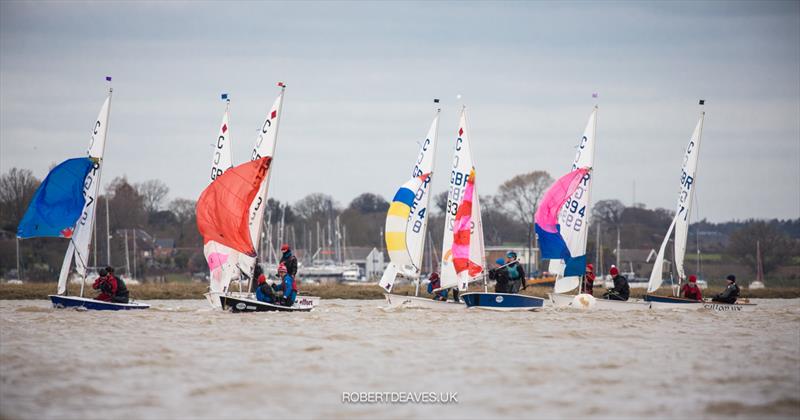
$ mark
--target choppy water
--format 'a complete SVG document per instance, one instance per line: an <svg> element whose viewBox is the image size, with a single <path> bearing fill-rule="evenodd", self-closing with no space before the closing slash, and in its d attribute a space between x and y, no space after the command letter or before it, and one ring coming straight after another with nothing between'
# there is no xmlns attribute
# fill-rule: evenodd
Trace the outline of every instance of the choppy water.
<svg viewBox="0 0 800 420"><path fill-rule="evenodd" d="M468 310L439 311L420 309L384 310L380 301L323 300L322 306L312 313L232 314L212 311L199 301L154 301L152 310L115 313L50 309L46 301L0 301L0 418L274 418L297 417L335 418L621 417L800 417L800 300L761 300L755 313L670 312L584 313L546 309L537 313L496 313ZM342 392L457 392L458 404L342 404Z"/></svg>

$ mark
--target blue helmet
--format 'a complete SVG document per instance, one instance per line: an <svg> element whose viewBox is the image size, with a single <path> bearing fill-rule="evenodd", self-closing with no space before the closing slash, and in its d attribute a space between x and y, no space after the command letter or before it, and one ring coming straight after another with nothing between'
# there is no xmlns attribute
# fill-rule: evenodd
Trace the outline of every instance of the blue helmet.
<svg viewBox="0 0 800 420"><path fill-rule="evenodd" d="M495 262L499 265L503 265L505 262L503 258L497 258Z"/></svg>
<svg viewBox="0 0 800 420"><path fill-rule="evenodd" d="M517 253L513 251L508 251L506 255L507 258L512 258L516 259L517 257Z"/></svg>

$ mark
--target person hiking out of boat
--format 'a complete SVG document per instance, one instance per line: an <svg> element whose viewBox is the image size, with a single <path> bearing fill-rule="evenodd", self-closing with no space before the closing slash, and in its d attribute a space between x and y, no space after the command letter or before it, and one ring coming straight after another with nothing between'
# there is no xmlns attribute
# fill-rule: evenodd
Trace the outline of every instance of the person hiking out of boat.
<svg viewBox="0 0 800 420"><path fill-rule="evenodd" d="M504 271L505 260L502 258L498 258L496 261L497 267L490 269L488 273L489 279L495 281L495 293L508 293L509 280L506 269Z"/></svg>
<svg viewBox="0 0 800 420"><path fill-rule="evenodd" d="M254 276L257 280L257 285L255 289L256 297L258 301L269 303L275 303L279 300L279 296L271 285L266 282L266 277L264 273L262 268L257 264L255 269Z"/></svg>
<svg viewBox="0 0 800 420"><path fill-rule="evenodd" d="M627 301L629 297L630 288L626 277L620 274L618 268L614 266L612 266L609 272L613 279L614 287L606 292L603 296L603 298L611 300Z"/></svg>
<svg viewBox="0 0 800 420"><path fill-rule="evenodd" d="M427 288L428 293L433 295L433 300L442 301L447 301L448 289L438 290L441 286L439 273L434 272L429 275L429 282Z"/></svg>
<svg viewBox="0 0 800 420"><path fill-rule="evenodd" d="M524 269L522 267L517 260L517 254L513 250L506 253L506 265L505 269L509 282L508 293L518 293L522 289L526 289L527 287Z"/></svg>
<svg viewBox="0 0 800 420"><path fill-rule="evenodd" d="M732 273L726 277L727 282L727 286L723 292L713 297L712 301L716 302L732 304L736 302L739 296L740 290L736 282L736 278Z"/></svg>
<svg viewBox="0 0 800 420"><path fill-rule="evenodd" d="M589 262L586 266L586 270L583 283L583 288L582 293L593 295L593 285L596 277L594 271L593 265Z"/></svg>
<svg viewBox="0 0 800 420"><path fill-rule="evenodd" d="M109 266L99 271L100 277L93 283L93 289L100 290L101 292L95 299L107 302L120 303L129 303L129 292L123 280L118 278L114 274L114 268Z"/></svg>
<svg viewBox="0 0 800 420"><path fill-rule="evenodd" d="M280 280L280 283L273 287L276 292L283 292L279 299L280 304L286 306L291 306L294 304L297 294L297 289L296 282L293 276L289 275L287 271L287 267L282 262L278 266L278 276Z"/></svg>
<svg viewBox="0 0 800 420"><path fill-rule="evenodd" d="M288 243L281 244L281 250L282 254L280 262L284 264L287 268L287 272L292 278L296 278L297 268L298 270L298 264L297 259L294 255Z"/></svg>
<svg viewBox="0 0 800 420"><path fill-rule="evenodd" d="M680 294L683 298L688 299L699 301L703 301L702 293L701 289L697 285L697 277L694 275L690 275L687 283L682 286L680 290Z"/></svg>

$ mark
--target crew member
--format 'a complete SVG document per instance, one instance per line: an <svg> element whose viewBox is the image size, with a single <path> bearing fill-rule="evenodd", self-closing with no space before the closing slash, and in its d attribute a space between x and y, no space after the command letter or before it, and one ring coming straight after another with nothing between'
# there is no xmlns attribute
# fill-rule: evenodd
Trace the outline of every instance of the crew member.
<svg viewBox="0 0 800 420"><path fill-rule="evenodd" d="M513 251L509 251L506 255L506 265L505 269L509 282L509 293L518 293L522 289L526 289L527 287L525 274L524 270L517 260L517 254Z"/></svg>
<svg viewBox="0 0 800 420"><path fill-rule="evenodd" d="M287 268L287 272L292 278L296 278L297 268L298 270L298 264L297 259L294 255L288 243L284 243L281 247L282 256L280 262L284 264Z"/></svg>
<svg viewBox="0 0 800 420"><path fill-rule="evenodd" d="M593 295L593 284L596 277L593 269L593 265L589 262L586 266L586 270L583 282L583 293Z"/></svg>
<svg viewBox="0 0 800 420"><path fill-rule="evenodd" d="M114 271L113 267L109 266L99 271L100 276L93 284L93 289L99 290L102 292L94 299L108 302L119 303L129 303L129 292L123 280L114 276Z"/></svg>
<svg viewBox="0 0 800 420"><path fill-rule="evenodd" d="M279 300L281 305L287 306L291 306L294 304L297 294L297 289L296 282L293 276L289 275L287 271L287 267L281 262L278 267L278 276L280 280L280 283L274 287L275 291L283 293Z"/></svg>
<svg viewBox="0 0 800 420"><path fill-rule="evenodd" d="M697 285L697 279L695 275L689 275L688 282L681 287L680 294L683 298L688 299L699 301L703 301L702 293L701 289Z"/></svg>
<svg viewBox="0 0 800 420"><path fill-rule="evenodd" d="M433 300L442 301L447 301L448 289L438 290L441 286L439 273L434 272L429 275L429 282L427 287L428 293L433 295Z"/></svg>
<svg viewBox="0 0 800 420"><path fill-rule="evenodd" d="M627 301L629 297L630 290L628 282L625 276L621 275L617 267L612 266L609 272L613 279L614 287L606 292L603 296L606 299L612 300Z"/></svg>
<svg viewBox="0 0 800 420"><path fill-rule="evenodd" d="M269 303L276 303L278 300L278 296L272 286L266 282L266 278L260 265L256 265L254 276L257 280L257 285L255 289L256 297L258 301Z"/></svg>
<svg viewBox="0 0 800 420"><path fill-rule="evenodd" d="M496 261L497 267L489 270L488 276L490 280L495 280L495 293L508 293L509 280L508 278L507 271L502 268L504 268L505 260L502 258L498 258Z"/></svg>
<svg viewBox="0 0 800 420"><path fill-rule="evenodd" d="M736 280L735 275L731 274L726 277L727 282L727 286L723 292L713 297L712 301L716 302L727 303L731 304L735 303L739 296L740 290L736 284Z"/></svg>

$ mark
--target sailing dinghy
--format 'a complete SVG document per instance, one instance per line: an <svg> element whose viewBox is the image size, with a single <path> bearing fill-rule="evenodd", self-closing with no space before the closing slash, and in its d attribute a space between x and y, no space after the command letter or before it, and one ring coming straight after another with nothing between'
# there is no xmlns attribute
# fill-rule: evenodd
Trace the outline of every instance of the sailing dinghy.
<svg viewBox="0 0 800 420"><path fill-rule="evenodd" d="M563 238L570 255L563 259L551 259L549 263L549 271L556 274L553 293L547 294L554 307L570 306L575 302L582 305L591 301L593 297L587 294L577 301L575 296L583 294L582 288L586 265L586 247L588 235L588 222L591 211L590 202L593 175L596 134L596 121L598 109L596 105L590 115L582 136L577 147L577 152L572 164L573 171L579 168L589 168L570 197L565 202L558 215L559 225L563 228L558 231ZM578 289L577 295L567 294L574 289Z"/></svg>
<svg viewBox="0 0 800 420"><path fill-rule="evenodd" d="M441 266L441 289L457 287L459 291L467 291L469 283L484 280L484 291L464 293L460 296L468 308L475 308L506 311L515 310L529 310L541 307L545 300L529 296L487 292L485 269L485 251L480 202L476 184L476 171L470 144L466 107L462 107L460 115L449 186L443 241L443 250Z"/></svg>
<svg viewBox="0 0 800 420"><path fill-rule="evenodd" d="M204 295L214 308L223 308L222 295L232 298L257 301L253 293L241 291L235 292L230 290L230 284L233 279L240 278L242 274L249 279L253 277L257 261L255 253L251 256L213 240L204 243L204 250L211 274L209 292ZM279 125L282 115L282 108L286 85L280 81L277 85L281 89L259 129L250 158L252 162L267 156L270 160L271 167L275 152ZM263 226L263 218L266 207L269 182L272 171L268 170L265 178L248 204L247 217L247 226L253 247L259 243ZM229 135L229 104L225 111L212 161L211 186L225 175L232 164ZM298 295L293 308L297 310L311 309L319 303L320 297ZM223 99L228 99L226 94Z"/></svg>
<svg viewBox="0 0 800 420"><path fill-rule="evenodd" d="M699 119L684 153L683 163L680 180L680 187L675 216L670 225L659 249L650 277L647 293L644 297L645 301L650 302L653 309L685 309L690 310L703 309L718 312L729 312L750 311L755 309L756 304L740 303L731 304L707 301L697 301L676 296L662 296L653 294L662 286L663 265L666 248L674 229L674 262L678 277L678 286L675 290L678 294L681 284L686 278L684 267L684 259L688 235L689 219L694 192L697 180L696 176L705 112L701 111ZM700 100L700 106L704 105L704 100Z"/></svg>
<svg viewBox="0 0 800 420"><path fill-rule="evenodd" d="M271 157L262 157L230 169L220 176L203 191L197 203L197 225L206 245L210 241L215 241L255 260L256 253L252 240L249 226L250 206L266 181L271 161ZM286 311L309 310L271 304L246 297L221 295L220 299L222 308L236 312Z"/></svg>
<svg viewBox="0 0 800 420"><path fill-rule="evenodd" d="M147 309L150 305L138 302L120 303L107 302L84 297L84 287L86 280L89 251L96 214L96 207L110 112L110 105L113 89L109 88L108 94L94 125L86 157L70 159L53 168L37 190L18 228L18 238L49 237L61 237L70 239L59 276L57 294L48 296L55 308L73 308L97 310L114 310ZM67 283L73 259L75 263L75 269L81 285L79 296L67 296ZM110 82L111 77L105 79Z"/></svg>
<svg viewBox="0 0 800 420"><path fill-rule="evenodd" d="M460 302L444 302L425 297L419 296L420 276L424 251L424 244L427 231L428 211L431 194L431 188L438 134L440 109L437 109L425 140L421 144L417 160L412 172L412 177L399 188L393 198L387 213L384 236L390 260L378 284L385 290L384 295L389 306L394 308L399 306L435 308L464 307ZM416 286L415 297L391 293L398 277L410 278Z"/></svg>

